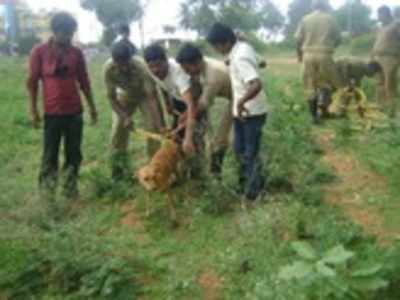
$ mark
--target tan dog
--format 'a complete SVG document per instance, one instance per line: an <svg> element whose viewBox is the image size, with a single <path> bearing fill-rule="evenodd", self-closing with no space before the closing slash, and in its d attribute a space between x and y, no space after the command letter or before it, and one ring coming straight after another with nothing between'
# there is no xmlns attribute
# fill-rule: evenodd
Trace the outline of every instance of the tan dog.
<svg viewBox="0 0 400 300"><path fill-rule="evenodd" d="M152 191L167 192L167 204L169 209L170 215L173 220L176 220L176 214L171 195L169 189L176 180L177 178L179 162L181 162L183 158L178 145L174 140L163 138L164 140L160 149L155 154L149 163L138 170L137 175L139 181L147 191L151 192ZM146 199L146 214L149 215L149 210L148 199Z"/></svg>

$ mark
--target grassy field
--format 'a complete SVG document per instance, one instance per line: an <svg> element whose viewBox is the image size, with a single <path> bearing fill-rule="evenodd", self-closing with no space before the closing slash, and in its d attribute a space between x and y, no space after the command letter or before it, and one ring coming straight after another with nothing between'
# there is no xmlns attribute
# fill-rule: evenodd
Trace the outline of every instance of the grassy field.
<svg viewBox="0 0 400 300"><path fill-rule="evenodd" d="M91 75L101 120L96 127L85 126L84 162L81 174L81 199L65 212L62 220L53 224L46 212L46 205L37 193L37 176L40 159L42 131L31 129L27 117L28 105L24 84L26 73L25 60L1 60L0 65L1 135L0 208L0 299L38 299L42 300L81 299L211 299L323 300L330 299L391 300L400 299L398 288L400 281L400 250L397 242L400 232L399 203L398 203L400 172L398 167L400 139L400 132L396 127L366 132L354 132L348 129L346 122L335 121L319 128L311 127L306 105L302 99L299 68L290 57L274 58L265 74L265 83L273 110L266 125L262 153L268 177L268 196L253 209L244 212L233 192L235 185L235 162L230 152L225 164L223 184L207 178L202 182L188 182L177 188L175 194L180 225L176 227L169 221L163 195L151 194L153 213L145 217L144 200L147 195L139 185L113 185L110 181L108 144L111 123L110 112L102 83L100 61L91 63ZM133 136L130 149L134 169L145 161L144 141ZM50 222L51 228L42 226Z"/></svg>

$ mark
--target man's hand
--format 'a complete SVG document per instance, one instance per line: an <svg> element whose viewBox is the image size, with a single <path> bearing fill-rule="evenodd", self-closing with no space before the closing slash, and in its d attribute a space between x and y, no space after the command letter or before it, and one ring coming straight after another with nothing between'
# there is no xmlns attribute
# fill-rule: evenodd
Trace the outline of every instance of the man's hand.
<svg viewBox="0 0 400 300"><path fill-rule="evenodd" d="M32 109L30 113L30 120L33 127L33 128L37 129L41 127L40 126L41 120L40 115L37 109Z"/></svg>
<svg viewBox="0 0 400 300"><path fill-rule="evenodd" d="M98 121L98 114L96 108L92 107L94 108L90 108L90 113L89 111L91 120L91 125L96 125Z"/></svg>
<svg viewBox="0 0 400 300"><path fill-rule="evenodd" d="M189 156L193 155L196 151L195 146L192 140L187 138L184 139L182 147L184 152L184 153Z"/></svg>
<svg viewBox="0 0 400 300"><path fill-rule="evenodd" d="M239 118L241 118L245 117L246 114L249 114L249 110L245 107L246 101L242 100L240 100L237 105L237 109Z"/></svg>

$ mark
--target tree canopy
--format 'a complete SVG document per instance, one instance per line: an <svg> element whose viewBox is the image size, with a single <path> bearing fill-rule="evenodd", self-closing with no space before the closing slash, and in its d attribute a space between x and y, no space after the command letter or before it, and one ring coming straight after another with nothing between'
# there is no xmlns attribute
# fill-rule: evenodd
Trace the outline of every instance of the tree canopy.
<svg viewBox="0 0 400 300"><path fill-rule="evenodd" d="M370 7L360 0L350 0L340 7L335 13L338 22L340 26L343 31L348 31L352 36L356 36L371 31L374 24L374 22L371 18L371 14L372 12Z"/></svg>
<svg viewBox="0 0 400 300"><path fill-rule="evenodd" d="M81 6L87 10L95 12L98 19L104 27L103 40L108 46L115 36L114 27L121 23L125 23L129 24L139 19L143 15L143 10L141 5L140 0L118 0L117 6L115 0L80 0Z"/></svg>
<svg viewBox="0 0 400 300"><path fill-rule="evenodd" d="M222 22L236 29L239 29L244 32L255 30L263 29L274 32L283 27L285 18L272 1L268 0L191 0L187 0L181 4L181 24L184 28L196 31L201 35L205 35L215 21Z"/></svg>

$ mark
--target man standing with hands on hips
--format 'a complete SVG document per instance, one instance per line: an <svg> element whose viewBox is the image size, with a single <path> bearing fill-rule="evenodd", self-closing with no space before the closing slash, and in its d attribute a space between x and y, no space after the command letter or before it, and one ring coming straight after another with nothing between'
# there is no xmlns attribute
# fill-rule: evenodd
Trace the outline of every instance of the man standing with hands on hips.
<svg viewBox="0 0 400 300"><path fill-rule="evenodd" d="M263 127L266 121L267 111L266 98L259 73L257 55L253 48L245 42L239 41L231 28L221 23L215 23L211 29L207 37L208 42L213 46L216 51L223 55L229 55L229 71L232 83L233 101L234 133L234 149L239 165L239 185L241 194L249 201L255 201L264 188L265 180L262 174L262 166L259 153L262 137L262 133Z"/></svg>

